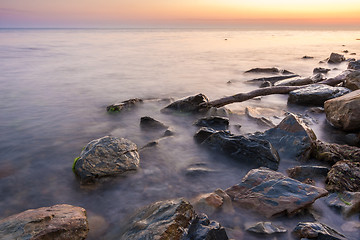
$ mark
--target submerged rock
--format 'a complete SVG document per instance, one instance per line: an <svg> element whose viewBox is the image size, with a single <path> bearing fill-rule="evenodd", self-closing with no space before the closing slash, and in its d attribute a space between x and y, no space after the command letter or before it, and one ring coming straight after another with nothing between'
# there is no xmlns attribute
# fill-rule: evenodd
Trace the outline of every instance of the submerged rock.
<svg viewBox="0 0 360 240"><path fill-rule="evenodd" d="M333 87L323 84L315 84L296 90L292 91L289 93L288 102L291 103L306 105L321 106L323 106L324 102L330 99L334 98L339 97L350 92L350 90L346 88L342 87Z"/></svg>
<svg viewBox="0 0 360 240"><path fill-rule="evenodd" d="M199 111L202 107L200 107L200 104L207 104L209 100L208 99L206 96L200 93L194 96L191 96L174 102L170 104L161 110L163 112L179 111L180 112L195 112Z"/></svg>
<svg viewBox="0 0 360 240"><path fill-rule="evenodd" d="M252 209L265 216L270 217L284 213L292 215L301 209L313 203L317 199L326 195L327 195L327 191L321 188L302 183L286 176L281 173L264 168L250 170L243 179L241 183L230 188L224 191L231 197L233 203L237 206L249 209Z"/></svg>
<svg viewBox="0 0 360 240"><path fill-rule="evenodd" d="M360 148L352 146L336 144L332 143L327 143L320 141L316 141L315 146L317 147L314 147L312 152L312 156L317 159L323 161L333 164L339 161L343 160L347 160L351 159L352 161L356 161L360 162Z"/></svg>
<svg viewBox="0 0 360 240"><path fill-rule="evenodd" d="M294 73L287 70L281 69L274 67L270 67L272 68L255 68L245 71L245 73L268 73L273 74L275 73L288 75L289 74L294 74Z"/></svg>
<svg viewBox="0 0 360 240"><path fill-rule="evenodd" d="M332 70L330 69L319 67L315 68L314 67L313 72L314 74L318 73L322 73L326 74L330 71Z"/></svg>
<svg viewBox="0 0 360 240"><path fill-rule="evenodd" d="M120 112L124 110L130 110L139 104L143 102L143 100L142 99L134 98L135 99L131 99L118 103L107 106L107 108L106 108L108 112Z"/></svg>
<svg viewBox="0 0 360 240"><path fill-rule="evenodd" d="M333 165L327 176L326 181L326 190L334 192L341 192L345 191L356 192L360 191L360 162L354 162L346 160L337 162L335 165Z"/></svg>
<svg viewBox="0 0 360 240"><path fill-rule="evenodd" d="M13 239L24 240L32 239L33 240L47 239L66 240L70 239L79 240L84 240L89 232L85 209L69 205L63 204L61 205L54 205L54 206L28 210L18 214L10 216L4 219L0 220L0 239L7 240Z"/></svg>
<svg viewBox="0 0 360 240"><path fill-rule="evenodd" d="M202 143L206 139L213 134L217 132L217 131L211 128L203 127L202 127L195 133L194 138L197 143Z"/></svg>
<svg viewBox="0 0 360 240"><path fill-rule="evenodd" d="M327 120L335 127L340 128L346 131L351 131L360 130L360 90L357 90L345 95L325 102L324 107L326 115Z"/></svg>
<svg viewBox="0 0 360 240"><path fill-rule="evenodd" d="M107 136L91 141L83 150L78 158L74 160L73 170L80 178L83 183L94 181L96 179L102 177L120 174L128 171L135 170L139 167L140 160L136 144L127 139Z"/></svg>
<svg viewBox="0 0 360 240"><path fill-rule="evenodd" d="M322 240L344 240L347 238L346 237L335 230L322 223L318 222L301 222L294 228L293 233L299 238L315 239Z"/></svg>
<svg viewBox="0 0 360 240"><path fill-rule="evenodd" d="M216 130L224 130L228 129L229 123L229 119L225 117L213 116L209 117L207 117L198 119L195 123L194 121L194 125L202 127L209 127Z"/></svg>
<svg viewBox="0 0 360 240"><path fill-rule="evenodd" d="M141 117L140 121L140 125L141 129L146 130L164 130L168 128L168 126L148 116L144 116L146 117Z"/></svg>
<svg viewBox="0 0 360 240"><path fill-rule="evenodd" d="M287 232L287 231L284 227L275 225L271 222L259 222L255 224L246 224L246 226L245 226L247 231L257 233L264 234L283 233Z"/></svg>
<svg viewBox="0 0 360 240"><path fill-rule="evenodd" d="M348 69L359 70L360 70L360 60L356 60L358 61L350 61L348 65Z"/></svg>
<svg viewBox="0 0 360 240"><path fill-rule="evenodd" d="M353 91L360 89L360 69L359 71L355 71L347 75L344 83L346 87Z"/></svg>
<svg viewBox="0 0 360 240"><path fill-rule="evenodd" d="M345 55L343 55L336 53L331 53L331 54L328 60L328 63L332 63L335 64L340 63L346 60L344 56Z"/></svg>
<svg viewBox="0 0 360 240"><path fill-rule="evenodd" d="M303 181L309 178L311 179L321 177L326 177L328 172L329 172L329 168L321 166L295 166L297 167L287 169L288 176L297 180L302 181Z"/></svg>
<svg viewBox="0 0 360 240"><path fill-rule="evenodd" d="M342 193L332 193L326 198L326 202L329 206L337 209L340 210L345 217L348 217L353 214L358 213L360 212L360 192L348 192L346 191Z"/></svg>

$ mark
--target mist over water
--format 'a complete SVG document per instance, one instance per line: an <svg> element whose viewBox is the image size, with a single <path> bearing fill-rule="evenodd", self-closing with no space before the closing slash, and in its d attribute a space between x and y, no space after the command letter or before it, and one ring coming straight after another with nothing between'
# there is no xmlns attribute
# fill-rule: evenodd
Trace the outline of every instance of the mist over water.
<svg viewBox="0 0 360 240"><path fill-rule="evenodd" d="M211 192L218 188L225 189L239 182L252 167L199 147L192 138L197 129L192 124L198 116L184 115L169 115L160 113L160 109L167 105L167 101L148 101L132 111L118 114L106 113L106 106L130 98L180 98L202 92L212 100L225 96L255 89L259 86L245 82L263 75L243 74L246 70L256 67L277 67L291 71L304 77L311 76L314 67L325 67L333 69L327 76L335 76L347 67L346 63L338 65L318 64L333 52L340 53L345 50L358 55L344 54L348 58L360 55L360 31L259 31L175 29L86 29L8 30L2 29L0 36L0 218L29 209L64 203L85 207L90 217L99 215L105 218L110 227L117 226L138 208L159 200L181 197L191 199L201 193ZM71 169L74 158L78 157L83 146L94 139L108 135L127 138L136 143L139 148L163 134L143 132L138 125L142 116L150 116L172 127L176 134L159 142L157 147L141 151L141 169L126 176L106 180L92 187L81 186ZM267 130L245 117L243 113L246 106L258 106L299 113L305 112L305 107L287 106L287 96L276 95L227 106L235 113L230 118L230 129L235 135ZM316 120L311 127L322 141L340 142L343 135L327 125L323 116L315 116ZM243 211L239 216L212 216L226 227L235 229L232 237L236 239L236 229L241 229L246 220L258 220L263 218ZM314 206L321 212L321 221L337 229L351 219L343 219L324 204L320 198ZM215 172L199 177L190 177L185 174L188 165L205 162ZM292 229L300 218L284 219L276 220ZM278 170L284 173L287 168L298 164L291 161L282 161ZM313 59L302 59L303 55L313 56ZM99 239L97 235L90 235L90 239ZM243 239L258 239L253 235ZM351 237L359 233L345 233ZM289 239L289 233L282 239Z"/></svg>

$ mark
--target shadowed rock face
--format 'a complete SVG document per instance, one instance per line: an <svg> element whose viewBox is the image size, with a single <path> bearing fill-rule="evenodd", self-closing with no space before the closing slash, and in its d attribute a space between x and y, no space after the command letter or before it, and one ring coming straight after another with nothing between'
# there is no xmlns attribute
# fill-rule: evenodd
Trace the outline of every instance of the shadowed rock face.
<svg viewBox="0 0 360 240"><path fill-rule="evenodd" d="M356 192L360 191L360 162L353 162L346 160L340 161L335 164L329 172L327 176L326 183L326 189L329 191L343 192L344 191Z"/></svg>
<svg viewBox="0 0 360 240"><path fill-rule="evenodd" d="M84 149L81 153L79 158L74 163L73 170L80 178L83 183L94 181L97 178L115 175L123 173L127 171L135 170L138 168L140 160L136 144L127 139L105 136L105 137L91 141Z"/></svg>
<svg viewBox="0 0 360 240"><path fill-rule="evenodd" d="M331 53L330 57L329 58L328 63L332 63L335 64L340 63L346 60L344 56L345 55L343 55L336 53Z"/></svg>
<svg viewBox="0 0 360 240"><path fill-rule="evenodd" d="M231 198L233 202L236 206L252 209L267 217L270 217L284 213L293 214L302 208L312 204L317 199L326 195L328 192L324 189L299 182L299 181L287 177L281 173L264 168L250 170L240 184L233 186L225 191Z"/></svg>
<svg viewBox="0 0 360 240"><path fill-rule="evenodd" d="M82 240L86 238L89 229L85 209L78 207L62 204L64 205L58 205L36 209L32 209L6 218L0 221L0 239L7 240L17 239L20 240L44 240L48 239L59 240L66 240L71 239L78 240Z"/></svg>
<svg viewBox="0 0 360 240"><path fill-rule="evenodd" d="M229 119L224 117L214 116L210 116L212 117L207 117L199 119L195 122L194 121L194 125L202 127L209 127L218 130L224 130L228 129L229 123Z"/></svg>
<svg viewBox="0 0 360 240"><path fill-rule="evenodd" d="M168 128L169 127L165 125L159 121L156 120L148 116L144 116L146 117L141 117L140 121L140 125L141 129L146 130L164 130Z"/></svg>
<svg viewBox="0 0 360 240"><path fill-rule="evenodd" d="M288 169L287 172L289 176L290 177L300 181L303 181L307 179L308 178L312 178L310 179L321 177L326 177L329 170L327 167L319 166L296 166L296 167Z"/></svg>
<svg viewBox="0 0 360 240"><path fill-rule="evenodd" d="M348 65L348 69L359 70L360 70L360 60L356 60L358 61L350 61Z"/></svg>
<svg viewBox="0 0 360 240"><path fill-rule="evenodd" d="M360 71L354 71L346 76L345 83L345 87L346 87L353 91L360 89ZM360 66L360 63L359 64Z"/></svg>
<svg viewBox="0 0 360 240"><path fill-rule="evenodd" d="M317 239L320 240L345 240L346 238L345 236L339 233L335 230L322 223L318 222L301 222L294 228L293 233L299 238Z"/></svg>
<svg viewBox="0 0 360 240"><path fill-rule="evenodd" d="M170 104L161 110L161 111L166 113L167 112L175 111L182 112L196 112L200 109L199 105L201 104L205 104L209 101L207 97L206 96L202 94L198 94L198 95L187 97L187 98L176 101Z"/></svg>

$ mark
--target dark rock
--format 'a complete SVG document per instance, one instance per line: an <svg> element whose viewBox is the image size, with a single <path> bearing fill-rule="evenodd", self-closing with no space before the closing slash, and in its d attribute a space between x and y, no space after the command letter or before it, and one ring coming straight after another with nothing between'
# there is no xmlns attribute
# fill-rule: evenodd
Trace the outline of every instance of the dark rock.
<svg viewBox="0 0 360 240"><path fill-rule="evenodd" d="M272 83L269 81L263 81L260 85L259 87L261 88L270 87L272 86Z"/></svg>
<svg viewBox="0 0 360 240"><path fill-rule="evenodd" d="M356 192L360 191L360 162L353 162L348 160L338 161L335 165L333 165L327 176L326 181L326 190L334 192L341 192L345 191Z"/></svg>
<svg viewBox="0 0 360 240"><path fill-rule="evenodd" d="M210 128L204 127L201 128L195 133L194 138L196 142L201 143L210 136L216 132L218 131L215 130Z"/></svg>
<svg viewBox="0 0 360 240"><path fill-rule="evenodd" d="M317 199L326 195L327 195L327 191L321 188L302 183L286 176L281 173L264 168L250 170L240 184L234 186L224 191L231 197L234 204L240 207L254 210L267 217L270 217L284 213L292 215L299 211L301 209L313 203Z"/></svg>
<svg viewBox="0 0 360 240"><path fill-rule="evenodd" d="M246 229L247 231L257 233L264 234L283 233L287 232L287 231L284 227L278 226L274 224L271 222L259 222L255 224L246 224Z"/></svg>
<svg viewBox="0 0 360 240"><path fill-rule="evenodd" d="M271 82L269 83L273 84L278 81L286 79L298 77L298 75L293 74L291 75L279 76L265 77L252 79L247 81L248 82Z"/></svg>
<svg viewBox="0 0 360 240"><path fill-rule="evenodd" d="M271 144L267 141L253 137L240 136L236 136L224 131L219 131L214 133L205 139L202 145L206 146L214 150L220 151L233 158L237 160L251 163L258 167L263 166L276 170L278 167L280 160L278 154Z"/></svg>
<svg viewBox="0 0 360 240"><path fill-rule="evenodd" d="M350 52L347 50L342 51L345 53L346 53Z"/></svg>
<svg viewBox="0 0 360 240"><path fill-rule="evenodd" d="M312 152L312 156L318 160L327 162L331 164L333 164L339 161L346 160L350 160L360 162L360 148L352 146L336 144L332 143L328 143L320 141L316 141Z"/></svg>
<svg viewBox="0 0 360 240"><path fill-rule="evenodd" d="M357 60L354 58L349 58L345 60L348 62L353 62Z"/></svg>
<svg viewBox="0 0 360 240"><path fill-rule="evenodd" d="M293 233L299 238L317 239L320 240L345 240L346 238L345 236L339 233L335 230L322 223L318 222L301 222L294 228Z"/></svg>
<svg viewBox="0 0 360 240"><path fill-rule="evenodd" d="M165 130L165 131L163 135L165 137L173 136L175 133L173 130L169 129Z"/></svg>
<svg viewBox="0 0 360 240"><path fill-rule="evenodd" d="M152 141L148 143L141 148L141 150L145 148L150 148L158 145L160 143L157 141Z"/></svg>
<svg viewBox="0 0 360 240"><path fill-rule="evenodd" d="M360 89L360 69L359 71L355 71L347 75L344 83L346 87L353 91Z"/></svg>
<svg viewBox="0 0 360 240"><path fill-rule="evenodd" d="M216 130L224 130L228 129L229 123L229 119L224 117L214 116L210 116L212 117L207 117L199 119L194 123L194 125L202 127L208 127L212 128Z"/></svg>
<svg viewBox="0 0 360 240"><path fill-rule="evenodd" d="M268 130L263 133L256 133L252 136L269 141L277 150L281 158L295 159L299 161L306 160L308 159L313 148L316 137L313 131L302 122L298 117L293 114L290 114L282 120L279 125L274 128Z"/></svg>
<svg viewBox="0 0 360 240"><path fill-rule="evenodd" d="M148 116L144 116L146 117L141 117L140 121L140 125L141 129L146 130L163 130L168 128L169 127L160 122Z"/></svg>
<svg viewBox="0 0 360 240"><path fill-rule="evenodd" d="M324 107L326 115L327 120L335 127L340 128L346 131L353 131L360 130L360 89L355 91L354 91L343 96L335 98L325 102Z"/></svg>
<svg viewBox="0 0 360 240"><path fill-rule="evenodd" d="M313 179L314 178L322 177L326 177L329 170L327 167L319 166L295 166L297 167L287 169L288 176L297 180L302 181L303 181L309 178Z"/></svg>
<svg viewBox="0 0 360 240"><path fill-rule="evenodd" d="M305 56L302 57L302 59L313 59L315 57L305 55Z"/></svg>
<svg viewBox="0 0 360 240"><path fill-rule="evenodd" d="M348 69L359 70L360 70L360 60L356 60L358 61L350 61L348 65Z"/></svg>
<svg viewBox="0 0 360 240"><path fill-rule="evenodd" d="M255 68L245 71L245 73L261 73L278 74L283 74L285 75L294 74L294 73L287 70L281 69L274 67L270 68Z"/></svg>
<svg viewBox="0 0 360 240"><path fill-rule="evenodd" d="M345 141L348 145L355 146L360 144L360 134L352 133L350 133L345 135Z"/></svg>
<svg viewBox="0 0 360 240"><path fill-rule="evenodd" d="M201 94L199 94L197 95L188 97L174 102L167 106L160 111L165 112L169 112L173 111L186 112L198 112L200 108L201 110L200 104L207 104L209 100L208 99L205 95Z"/></svg>
<svg viewBox="0 0 360 240"><path fill-rule="evenodd" d="M331 69L324 68L320 67L316 68L314 68L313 72L314 74L321 73L327 74L330 70L331 72Z"/></svg>
<svg viewBox="0 0 360 240"><path fill-rule="evenodd" d="M192 221L187 234L182 240L226 240L229 238L228 237L225 230L218 222L214 221L210 221L206 215L204 214L200 214Z"/></svg>
<svg viewBox="0 0 360 240"><path fill-rule="evenodd" d="M74 172L78 175L83 183L94 181L97 178L120 174L128 171L135 170L138 168L140 160L136 144L127 139L107 136L91 141L82 151L79 158L75 159L73 167Z"/></svg>
<svg viewBox="0 0 360 240"><path fill-rule="evenodd" d="M341 211L344 216L347 217L351 216L352 214L359 213L360 211L360 192L348 192L346 191L342 193L332 193L326 198L326 202L329 206Z"/></svg>
<svg viewBox="0 0 360 240"><path fill-rule="evenodd" d="M292 91L289 93L288 102L291 103L299 104L304 105L323 106L324 102L330 99L334 98L339 97L350 92L350 90L346 88L342 87L333 87L323 84L315 84L296 90Z"/></svg>
<svg viewBox="0 0 360 240"><path fill-rule="evenodd" d="M356 53L350 53L350 55L356 55Z"/></svg>
<svg viewBox="0 0 360 240"><path fill-rule="evenodd" d="M339 54L335 53L331 53L330 57L329 58L328 63L332 63L335 64L340 63L346 60L344 56L344 55Z"/></svg>
<svg viewBox="0 0 360 240"><path fill-rule="evenodd" d="M120 112L124 110L130 110L132 109L139 104L143 102L143 100L142 99L134 98L135 99L131 99L124 101L123 102L110 105L106 108L108 112Z"/></svg>
<svg viewBox="0 0 360 240"><path fill-rule="evenodd" d="M85 209L78 207L62 204L64 205L54 205L54 206L28 210L18 214L10 216L4 219L0 220L0 239L7 240L17 239L18 240L25 240L29 239L34 240L43 240L47 239L64 240L72 239L77 240L82 240L86 238L89 230Z"/></svg>

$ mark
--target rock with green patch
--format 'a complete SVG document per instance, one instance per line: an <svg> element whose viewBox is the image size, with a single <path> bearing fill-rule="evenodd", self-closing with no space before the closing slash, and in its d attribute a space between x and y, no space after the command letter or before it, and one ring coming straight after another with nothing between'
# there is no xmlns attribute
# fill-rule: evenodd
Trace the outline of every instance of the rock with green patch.
<svg viewBox="0 0 360 240"><path fill-rule="evenodd" d="M131 99L118 103L117 103L107 106L107 108L106 108L108 112L120 112L126 110L130 110L132 109L139 104L143 102L143 100L138 98L133 98L135 99Z"/></svg>
<svg viewBox="0 0 360 240"><path fill-rule="evenodd" d="M326 181L326 188L328 191L337 192L349 191L352 192L360 192L360 162L353 162L348 160L338 161L335 165L333 165L327 176Z"/></svg>
<svg viewBox="0 0 360 240"><path fill-rule="evenodd" d="M329 206L334 208L340 210L345 217L348 217L353 214L358 213L360 212L360 192L348 192L346 191L342 193L332 193L326 198L326 202Z"/></svg>
<svg viewBox="0 0 360 240"><path fill-rule="evenodd" d="M176 112L182 112L186 113L197 112L201 109L204 107L200 105L204 104L205 105L205 107L209 100L208 99L205 95L200 93L194 96L186 97L188 98L181 99L170 104L161 110L164 113L175 111Z"/></svg>

